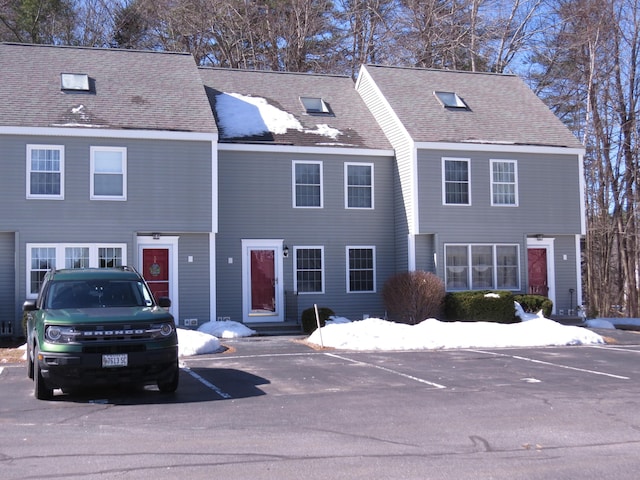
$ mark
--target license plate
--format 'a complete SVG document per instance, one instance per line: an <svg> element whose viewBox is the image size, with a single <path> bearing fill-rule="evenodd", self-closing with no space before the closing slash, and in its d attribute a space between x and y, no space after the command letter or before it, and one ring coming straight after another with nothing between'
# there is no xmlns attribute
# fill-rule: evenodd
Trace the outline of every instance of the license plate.
<svg viewBox="0 0 640 480"><path fill-rule="evenodd" d="M122 367L126 367L128 364L128 354L104 354L102 357L102 366L105 368Z"/></svg>

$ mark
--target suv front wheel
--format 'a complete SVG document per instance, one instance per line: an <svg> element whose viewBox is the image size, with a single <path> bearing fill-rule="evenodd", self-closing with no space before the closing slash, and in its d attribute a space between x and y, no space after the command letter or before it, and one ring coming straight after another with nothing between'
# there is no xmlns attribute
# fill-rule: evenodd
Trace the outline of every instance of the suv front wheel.
<svg viewBox="0 0 640 480"><path fill-rule="evenodd" d="M176 391L178 387L179 381L179 374L180 370L177 362L176 363L175 370L168 380L160 381L160 379L157 383L158 389L163 393L172 393Z"/></svg>
<svg viewBox="0 0 640 480"><path fill-rule="evenodd" d="M34 395L37 399L42 400L50 400L53 396L53 389L46 384L45 380L42 375L38 359L38 349L37 345L34 349L34 354L32 359L34 367Z"/></svg>

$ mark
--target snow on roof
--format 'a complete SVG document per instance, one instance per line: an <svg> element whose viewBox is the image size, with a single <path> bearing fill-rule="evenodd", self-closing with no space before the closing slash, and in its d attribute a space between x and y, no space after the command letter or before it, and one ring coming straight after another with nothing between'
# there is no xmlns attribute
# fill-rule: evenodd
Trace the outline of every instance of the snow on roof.
<svg viewBox="0 0 640 480"><path fill-rule="evenodd" d="M306 133L321 135L335 140L342 132L325 124L316 125L316 129L305 129L295 116L268 103L267 99L234 93L222 93L216 96L216 110L218 121L224 137L231 138L249 137L270 132L274 134L283 134L290 130L295 130Z"/></svg>

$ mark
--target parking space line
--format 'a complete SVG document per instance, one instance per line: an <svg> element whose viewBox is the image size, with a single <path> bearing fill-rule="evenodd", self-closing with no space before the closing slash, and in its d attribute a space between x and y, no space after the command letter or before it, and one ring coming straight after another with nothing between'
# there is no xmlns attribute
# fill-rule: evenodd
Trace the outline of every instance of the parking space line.
<svg viewBox="0 0 640 480"><path fill-rule="evenodd" d="M212 390L221 397L225 399L231 399L232 397L231 395L223 391L218 387L207 380L200 375L192 371L189 367L182 365L181 369L190 375L208 388Z"/></svg>
<svg viewBox="0 0 640 480"><path fill-rule="evenodd" d="M0 374L1 376L4 370L4 367L0 367Z"/></svg>
<svg viewBox="0 0 640 480"><path fill-rule="evenodd" d="M438 389L446 389L447 387L443 385L410 375L391 369L378 365L348 358L340 355L329 353L325 353L324 355L357 364L365 365L371 367L409 379L416 382L423 383L429 385Z"/></svg>
<svg viewBox="0 0 640 480"><path fill-rule="evenodd" d="M622 376L594 370L585 369L559 364L534 359L515 355L511 355L495 352L476 350L469 350L466 351L477 353L502 357L506 357L529 362L544 365L570 370L599 375L622 380L630 380L630 377Z"/></svg>
<svg viewBox="0 0 640 480"><path fill-rule="evenodd" d="M624 352L629 353L640 354L640 350L638 345L589 345L586 347L592 348L611 351Z"/></svg>

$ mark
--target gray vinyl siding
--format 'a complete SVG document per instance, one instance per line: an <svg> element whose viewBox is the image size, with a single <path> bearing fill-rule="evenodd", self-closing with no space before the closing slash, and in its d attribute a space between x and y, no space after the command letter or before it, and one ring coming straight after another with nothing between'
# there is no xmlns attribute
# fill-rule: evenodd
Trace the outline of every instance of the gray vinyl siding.
<svg viewBox="0 0 640 480"><path fill-rule="evenodd" d="M0 203L0 219L4 230L16 233L19 241L15 244L16 258L16 291L17 303L21 304L26 295L27 284L26 245L30 243L110 243L125 244L127 249L126 264L137 265L136 235L156 232L180 237L181 233L199 234L202 239L198 247L202 253L202 244L208 249L208 240L212 227L212 147L210 142L34 136L0 136L0 190L6 200ZM27 199L27 166L26 147L30 145L64 145L64 199ZM90 150L91 146L127 147L127 197L126 201L90 200ZM199 278L206 295L198 291L192 293L188 280L181 280L180 317L185 313L200 318L208 317L209 305L208 293L209 277L208 252L206 260L200 252L197 258L207 262L205 275ZM199 297L195 305L191 307L191 295ZM206 303L206 313L198 302Z"/></svg>
<svg viewBox="0 0 640 480"><path fill-rule="evenodd" d="M415 240L416 256L416 270L421 270L433 273L436 273L435 257L436 251L436 235L425 234L423 235L417 235Z"/></svg>
<svg viewBox="0 0 640 480"><path fill-rule="evenodd" d="M4 196L12 201L0 204L0 217L5 225L17 229L27 228L41 221L49 222L56 218L56 228L68 233L83 235L86 225L92 225L92 230L108 232L119 228L130 231L211 231L212 216L211 185L211 143L205 142L48 137L22 137L0 138L2 157L0 188ZM64 200L26 199L26 144L61 145L65 147L65 183ZM90 150L91 146L127 147L127 201L90 200ZM37 230L42 231L41 224Z"/></svg>
<svg viewBox="0 0 640 480"><path fill-rule="evenodd" d="M210 285L209 280L210 274L209 234L181 234L179 240L179 256L178 260L179 274L179 294L181 301L179 306L180 318L180 325L184 325L184 319L197 319L198 326L210 320ZM193 261L189 263L189 256Z"/></svg>
<svg viewBox="0 0 640 480"><path fill-rule="evenodd" d="M219 182L220 211L219 216L219 232L216 237L217 265L217 316L242 321L242 261L241 240L246 239L283 239L291 253L283 260L284 289L287 296L287 320L299 319L299 313L315 303L332 309L339 315L358 320L364 314L379 316L385 315L379 293L385 281L394 271L393 164L393 157L336 155L321 155L286 153L221 151L218 158L219 178L224 180ZM293 298L294 278L294 249L298 246L324 246L325 294L300 294ZM292 197L292 163L294 161L322 161L324 200L324 208L294 208ZM377 291L373 293L347 293L346 246L374 246L376 250L376 277ZM374 209L345 209L344 180L344 163L370 163L374 165Z"/></svg>
<svg viewBox="0 0 640 480"><path fill-rule="evenodd" d="M446 244L518 244L520 251L520 291L526 292L528 284L527 257L527 238L537 234L555 238L554 248L555 256L554 260L556 295L555 301L556 313L559 309L568 310L571 302L569 289L574 288L573 300L575 309L577 282L576 259L575 236L581 234L578 155L506 154L502 153L433 151L421 150L418 155L420 218L420 233L416 241L417 269L429 269L435 251L435 271L443 280L445 276L444 248ZM443 205L442 194L442 157L470 159L470 173L471 205ZM491 159L517 160L518 184L518 206L491 206Z"/></svg>
<svg viewBox="0 0 640 480"><path fill-rule="evenodd" d="M554 257L555 267L556 297L555 302L556 313L563 309L566 314L569 309L576 309L577 277L578 279L580 274L577 270L575 236L559 236L555 237L554 247L555 259ZM574 289L573 295L569 290ZM563 258L566 254L566 260Z"/></svg>
<svg viewBox="0 0 640 480"><path fill-rule="evenodd" d="M21 336L21 327L19 311L15 296L15 253L14 255L15 234L10 232L0 232L0 307L1 311L0 320L0 336L9 336L10 332L14 336Z"/></svg>
<svg viewBox="0 0 640 480"><path fill-rule="evenodd" d="M551 155L432 151L420 150L418 172L419 177L420 233L445 232L450 235L457 235L460 241L474 241L478 238L484 237L513 235L514 232L533 234L550 232L554 234L580 234L580 181L577 155ZM470 159L470 173L471 205L443 205L442 194L442 157ZM519 206L491 206L490 159L517 160Z"/></svg>

